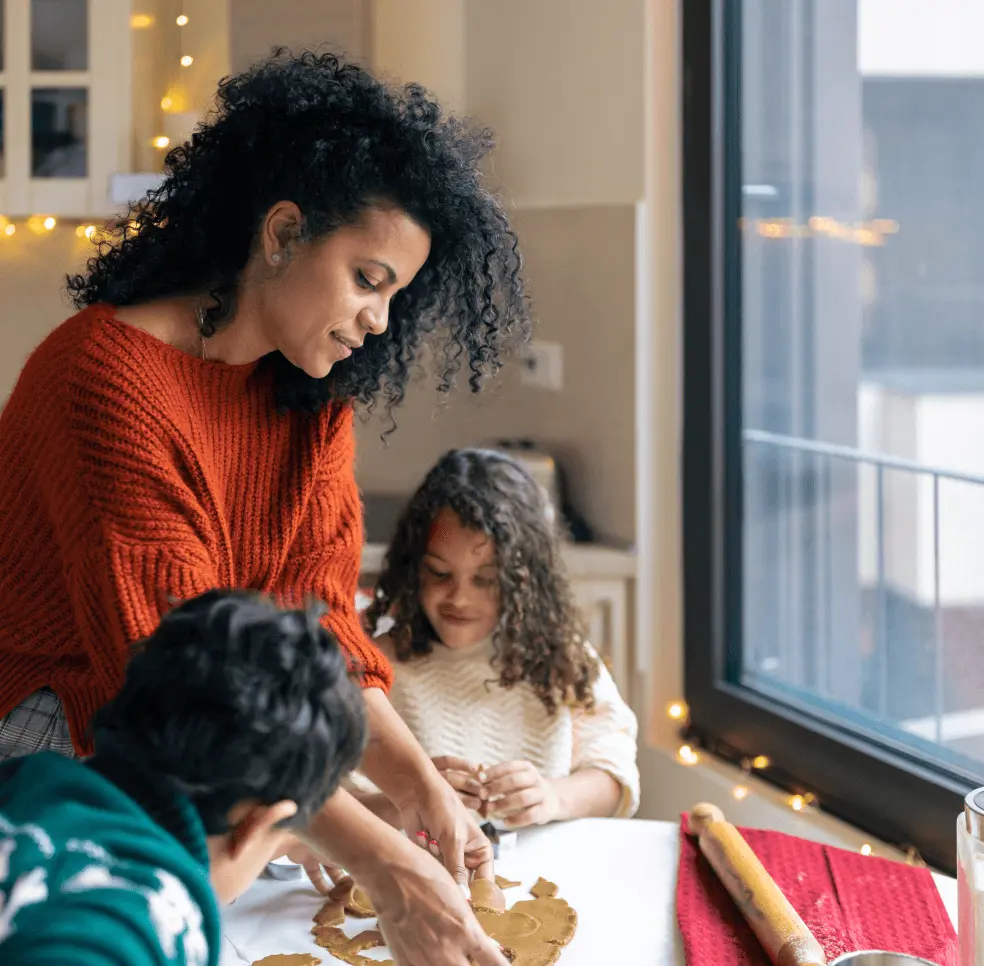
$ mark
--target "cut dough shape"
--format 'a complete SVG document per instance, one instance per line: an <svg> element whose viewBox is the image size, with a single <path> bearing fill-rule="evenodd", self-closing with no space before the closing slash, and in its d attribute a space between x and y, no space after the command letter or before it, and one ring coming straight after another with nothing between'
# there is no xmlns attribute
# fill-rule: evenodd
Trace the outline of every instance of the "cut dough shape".
<svg viewBox="0 0 984 966"><path fill-rule="evenodd" d="M316 925L338 926L344 923L345 917L344 905L329 898L313 918Z"/></svg>
<svg viewBox="0 0 984 966"><path fill-rule="evenodd" d="M501 911L505 909L506 905L505 897L497 884L483 879L477 879L472 882L470 890L473 908L478 909L482 908Z"/></svg>
<svg viewBox="0 0 984 966"><path fill-rule="evenodd" d="M530 891L531 895L537 898L549 898L556 897L558 890L558 886L554 883L540 877L533 886Z"/></svg>
<svg viewBox="0 0 984 966"><path fill-rule="evenodd" d="M349 939L342 934L340 941L336 935L331 937L331 945L318 941L318 945L326 945L333 957L353 966L394 966L391 960L382 961L374 960L361 955L362 951L386 945L382 935L378 930L367 930ZM335 931L341 934L341 929Z"/></svg>
<svg viewBox="0 0 984 966"><path fill-rule="evenodd" d="M555 897L542 896L534 899L517 902L510 910L498 911L486 908L474 908L475 915L485 932L503 947L513 966L552 966L559 958L563 947L570 943L575 933L577 918L575 911L563 900Z"/></svg>
<svg viewBox="0 0 984 966"><path fill-rule="evenodd" d="M496 884L499 888L504 890L514 888L520 886L522 882L507 879L501 875L496 875L495 880Z"/></svg>
<svg viewBox="0 0 984 966"><path fill-rule="evenodd" d="M348 943L348 938L342 929L334 926L315 926L313 931L316 944L331 951Z"/></svg>
<svg viewBox="0 0 984 966"><path fill-rule="evenodd" d="M251 966L320 966L322 961L317 957L310 954L280 954L268 956L259 961L254 962Z"/></svg>
<svg viewBox="0 0 984 966"><path fill-rule="evenodd" d="M345 913L356 918L371 918L377 915L367 894L357 886L351 877L345 876L335 885L329 894L331 900L343 906Z"/></svg>

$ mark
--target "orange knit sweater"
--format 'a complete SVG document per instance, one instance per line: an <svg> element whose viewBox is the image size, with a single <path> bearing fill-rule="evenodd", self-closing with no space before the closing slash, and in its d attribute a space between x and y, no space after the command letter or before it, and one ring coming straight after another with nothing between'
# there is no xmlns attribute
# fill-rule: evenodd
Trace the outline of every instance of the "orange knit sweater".
<svg viewBox="0 0 984 966"><path fill-rule="evenodd" d="M386 660L362 632L354 605L363 535L360 500L354 476L354 441L351 406L338 404L316 417L275 411L271 379L254 365L234 366L195 358L115 319L112 309L101 305L83 311L57 328L30 357L0 418L0 717L38 688L50 685L63 701L75 747L84 754L92 750L85 730L94 711L120 688L130 643L149 635L171 603L217 587L254 588L289 604L318 598L330 606L326 621L363 675L363 686L389 687L392 673Z"/></svg>

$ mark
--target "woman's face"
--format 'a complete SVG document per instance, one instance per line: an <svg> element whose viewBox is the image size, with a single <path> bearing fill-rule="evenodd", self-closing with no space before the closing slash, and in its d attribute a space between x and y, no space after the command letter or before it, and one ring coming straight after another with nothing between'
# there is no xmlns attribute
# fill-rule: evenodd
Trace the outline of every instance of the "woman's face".
<svg viewBox="0 0 984 966"><path fill-rule="evenodd" d="M487 535L464 526L456 514L449 510L442 510L436 517L431 527L427 548L420 567L419 582L421 606L440 642L451 648L460 649L473 647L491 635L498 621L500 612L498 571L494 544Z"/></svg>
<svg viewBox="0 0 984 966"><path fill-rule="evenodd" d="M295 205L285 203L272 209L264 226L262 253L269 269L262 283L255 288L258 323L264 341L282 353L290 362L314 378L326 377L334 365L358 351L367 335L381 335L387 328L390 303L395 294L410 283L430 254L430 235L401 209L375 206L366 210L358 222L342 227L324 239L310 243L282 242L298 224L299 213Z"/></svg>

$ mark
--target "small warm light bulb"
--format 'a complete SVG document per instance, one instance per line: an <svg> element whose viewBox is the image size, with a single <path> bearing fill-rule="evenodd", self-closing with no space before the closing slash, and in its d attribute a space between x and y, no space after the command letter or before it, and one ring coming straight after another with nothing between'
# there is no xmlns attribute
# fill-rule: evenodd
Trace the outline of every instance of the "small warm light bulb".
<svg viewBox="0 0 984 966"><path fill-rule="evenodd" d="M744 800L749 795L749 790L746 786L738 785L732 789L732 795L735 800L740 801Z"/></svg>
<svg viewBox="0 0 984 966"><path fill-rule="evenodd" d="M56 218L49 216L44 219L43 223L43 227L48 231L52 230L56 227L57 223Z"/></svg>
<svg viewBox="0 0 984 966"><path fill-rule="evenodd" d="M799 812L803 811L806 806L806 803L803 797L799 795L794 795L789 800L789 805L794 811Z"/></svg>
<svg viewBox="0 0 984 966"><path fill-rule="evenodd" d="M96 226L92 225L87 225L84 230L84 237L90 241L96 233Z"/></svg>
<svg viewBox="0 0 984 966"><path fill-rule="evenodd" d="M761 770L767 769L770 765L770 759L764 755L759 755L754 758L752 762L753 769Z"/></svg>
<svg viewBox="0 0 984 966"><path fill-rule="evenodd" d="M185 55L180 58L180 63L182 67L189 67L194 63L194 59L191 55Z"/></svg>
<svg viewBox="0 0 984 966"><path fill-rule="evenodd" d="M688 765L693 765L698 763L699 759L699 754L689 745L682 745L678 751L678 757L681 763Z"/></svg>
<svg viewBox="0 0 984 966"><path fill-rule="evenodd" d="M189 20L188 16L181 14L176 18L176 22L177 26L182 27L188 24Z"/></svg>
<svg viewBox="0 0 984 966"><path fill-rule="evenodd" d="M14 224L9 224L4 227L4 232L8 237L14 235L16 231L16 228Z"/></svg>
<svg viewBox="0 0 984 966"><path fill-rule="evenodd" d="M155 148L163 150L169 147L170 143L170 138L162 135L163 136L158 136L153 139L152 143Z"/></svg>
<svg viewBox="0 0 984 966"><path fill-rule="evenodd" d="M152 16L145 14L135 14L131 17L130 24L132 29L146 29L153 26L154 20Z"/></svg>
<svg viewBox="0 0 984 966"><path fill-rule="evenodd" d="M173 106L173 98L169 96L166 96L161 99L160 104L161 108L165 111L169 111Z"/></svg>
<svg viewBox="0 0 984 966"><path fill-rule="evenodd" d="M78 238L83 238L85 235L85 227L80 225L81 226L77 226L75 233Z"/></svg>
<svg viewBox="0 0 984 966"><path fill-rule="evenodd" d="M864 843L860 849L860 853L865 856L870 856L872 853L872 847L869 843Z"/></svg>
<svg viewBox="0 0 984 966"><path fill-rule="evenodd" d="M687 705L682 701L673 701L667 705L666 714L667 712L668 717L674 720L680 720L687 716Z"/></svg>

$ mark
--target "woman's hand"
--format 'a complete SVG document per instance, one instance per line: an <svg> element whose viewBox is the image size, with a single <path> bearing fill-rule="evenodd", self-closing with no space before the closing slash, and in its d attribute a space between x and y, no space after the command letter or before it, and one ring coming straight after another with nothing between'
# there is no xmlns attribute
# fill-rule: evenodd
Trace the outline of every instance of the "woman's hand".
<svg viewBox="0 0 984 966"><path fill-rule="evenodd" d="M457 793L465 808L479 813L485 801L485 788L479 777L480 767L463 759L452 756L443 756L431 759L441 776Z"/></svg>
<svg viewBox="0 0 984 966"><path fill-rule="evenodd" d="M440 864L425 851L407 849L411 854L416 851L416 860L404 863L402 855L400 863L380 863L378 875L367 881L363 878L358 879L371 898L378 917L378 924L395 963L404 966L508 966L498 944L486 935L477 921L461 887L455 884Z"/></svg>
<svg viewBox="0 0 984 966"><path fill-rule="evenodd" d="M388 945L397 966L509 966L497 945L482 931L466 898L468 888L455 882L429 852L412 845L403 835L376 818L344 791L337 791L304 829L297 829L297 836L325 860L345 867L371 898ZM458 809L465 811L445 782L435 778L445 788Z"/></svg>
<svg viewBox="0 0 984 966"><path fill-rule="evenodd" d="M436 773L434 780L408 790L399 802L395 802L400 814L401 823L411 841L442 860L448 871L459 885L467 887L472 873L479 878L494 879L493 847L452 786Z"/></svg>
<svg viewBox="0 0 984 966"><path fill-rule="evenodd" d="M498 765L488 770L485 786L488 802L487 811L490 818L500 821L512 828L519 828L535 825L543 825L560 818L561 804L557 788L552 781L543 777L529 761L516 761Z"/></svg>
<svg viewBox="0 0 984 966"><path fill-rule="evenodd" d="M363 757L361 770L391 801L399 813L401 825L415 844L441 858L445 866L459 884L467 886L470 871L480 878L493 879L493 852L491 844L460 800L456 791L445 781L383 693L371 687L364 694L370 725L370 740Z"/></svg>

